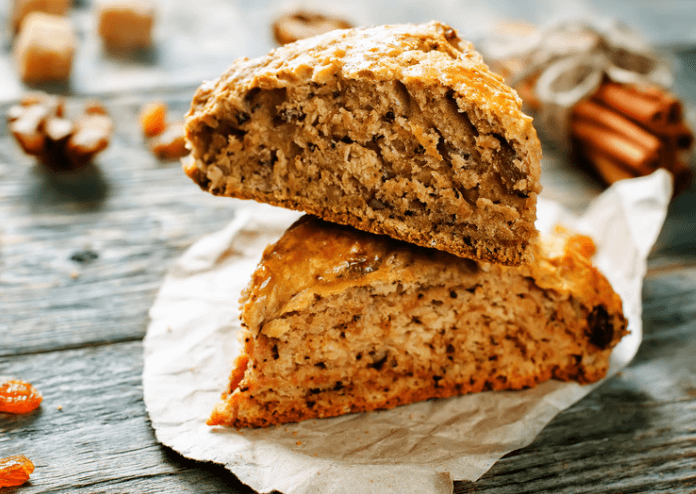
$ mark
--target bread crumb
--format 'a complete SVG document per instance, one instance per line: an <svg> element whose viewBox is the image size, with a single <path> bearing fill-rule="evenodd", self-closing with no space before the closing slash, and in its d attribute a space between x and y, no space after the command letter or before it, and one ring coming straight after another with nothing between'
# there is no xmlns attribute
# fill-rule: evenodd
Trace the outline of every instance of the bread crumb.
<svg viewBox="0 0 696 494"><path fill-rule="evenodd" d="M69 19L58 15L35 12L31 12L24 21L14 47L14 54L20 77L25 83L64 82L69 79L71 70L76 41L73 29Z"/></svg>
<svg viewBox="0 0 696 494"><path fill-rule="evenodd" d="M13 32L18 33L21 27L23 21L31 12L40 12L57 15L65 15L71 4L71 0L13 0L11 10Z"/></svg>
<svg viewBox="0 0 696 494"><path fill-rule="evenodd" d="M104 45L109 50L123 51L149 48L152 43L152 30L155 18L155 12L154 5L148 0L103 0L98 7L98 31Z"/></svg>

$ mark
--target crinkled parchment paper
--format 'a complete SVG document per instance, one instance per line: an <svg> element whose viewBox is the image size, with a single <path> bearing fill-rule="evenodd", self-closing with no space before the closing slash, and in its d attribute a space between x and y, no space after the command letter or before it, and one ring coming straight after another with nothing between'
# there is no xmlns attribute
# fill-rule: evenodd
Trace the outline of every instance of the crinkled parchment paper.
<svg viewBox="0 0 696 494"><path fill-rule="evenodd" d="M241 209L228 227L197 242L174 264L150 312L151 320L145 340L144 398L158 440L189 458L223 464L243 482L260 492L276 490L286 493L451 493L454 480L477 480L505 453L528 445L555 415L597 387L550 381L528 390L513 392L489 392L413 404L386 411L357 414L260 429L231 429L206 426L205 422L227 382L233 359L239 348L235 332L239 329L237 300L268 243L275 241L299 214L253 203ZM641 290L648 254L662 226L671 193L671 179L665 171L659 171L650 176L619 182L598 197L578 219L553 202L539 200L538 225L544 231L559 222L591 235L598 245L596 262L622 297L631 332L613 352L610 375L630 363L641 341Z"/></svg>

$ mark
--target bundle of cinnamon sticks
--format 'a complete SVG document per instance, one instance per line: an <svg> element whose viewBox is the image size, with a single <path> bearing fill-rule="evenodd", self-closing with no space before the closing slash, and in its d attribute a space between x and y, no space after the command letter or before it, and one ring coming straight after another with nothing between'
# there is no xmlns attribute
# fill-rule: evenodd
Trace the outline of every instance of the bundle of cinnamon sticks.
<svg viewBox="0 0 696 494"><path fill-rule="evenodd" d="M597 174L608 184L624 179L647 175L659 168L665 168L674 175L675 195L687 188L693 179L692 172L686 161L686 155L693 143L693 134L684 121L681 103L678 99L663 89L652 87L641 87L605 81L591 98L578 102L573 109L571 120L571 139L578 154L593 167Z"/></svg>

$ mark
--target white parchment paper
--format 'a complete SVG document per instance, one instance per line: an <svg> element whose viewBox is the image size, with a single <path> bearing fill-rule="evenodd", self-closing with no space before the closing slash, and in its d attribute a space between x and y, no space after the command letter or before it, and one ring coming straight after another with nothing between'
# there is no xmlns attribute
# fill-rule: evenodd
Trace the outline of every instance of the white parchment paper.
<svg viewBox="0 0 696 494"><path fill-rule="evenodd" d="M452 493L454 480L477 480L504 454L529 444L554 416L597 387L549 381L526 391L482 393L418 403L386 411L357 414L260 429L233 429L208 426L204 424L227 382L239 346L235 334L239 329L237 300L268 243L274 242L297 217L297 213L252 203L240 211L228 227L197 242L175 263L150 311L151 321L146 336L143 380L145 402L158 440L189 458L223 464L242 481L261 493L277 490L287 494L314 493ZM651 176L618 182L596 199L581 217L575 217L554 202L539 199L538 226L543 232L559 222L593 236L598 246L596 262L622 297L631 334L623 339L612 355L610 376L630 362L642 341L641 292L648 254L661 229L671 194L671 177L660 170Z"/></svg>

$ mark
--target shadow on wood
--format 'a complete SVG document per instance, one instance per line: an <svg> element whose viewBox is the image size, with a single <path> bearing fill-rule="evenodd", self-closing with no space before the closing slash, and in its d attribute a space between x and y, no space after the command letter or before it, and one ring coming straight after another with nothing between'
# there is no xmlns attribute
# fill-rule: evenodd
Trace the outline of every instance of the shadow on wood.
<svg viewBox="0 0 696 494"><path fill-rule="evenodd" d="M33 206L46 206L62 204L68 202L76 202L88 206L88 209L96 209L108 195L109 185L105 180L101 171L97 165L91 163L75 171L65 172L53 172L38 164L32 170L35 179L29 192L29 203Z"/></svg>

